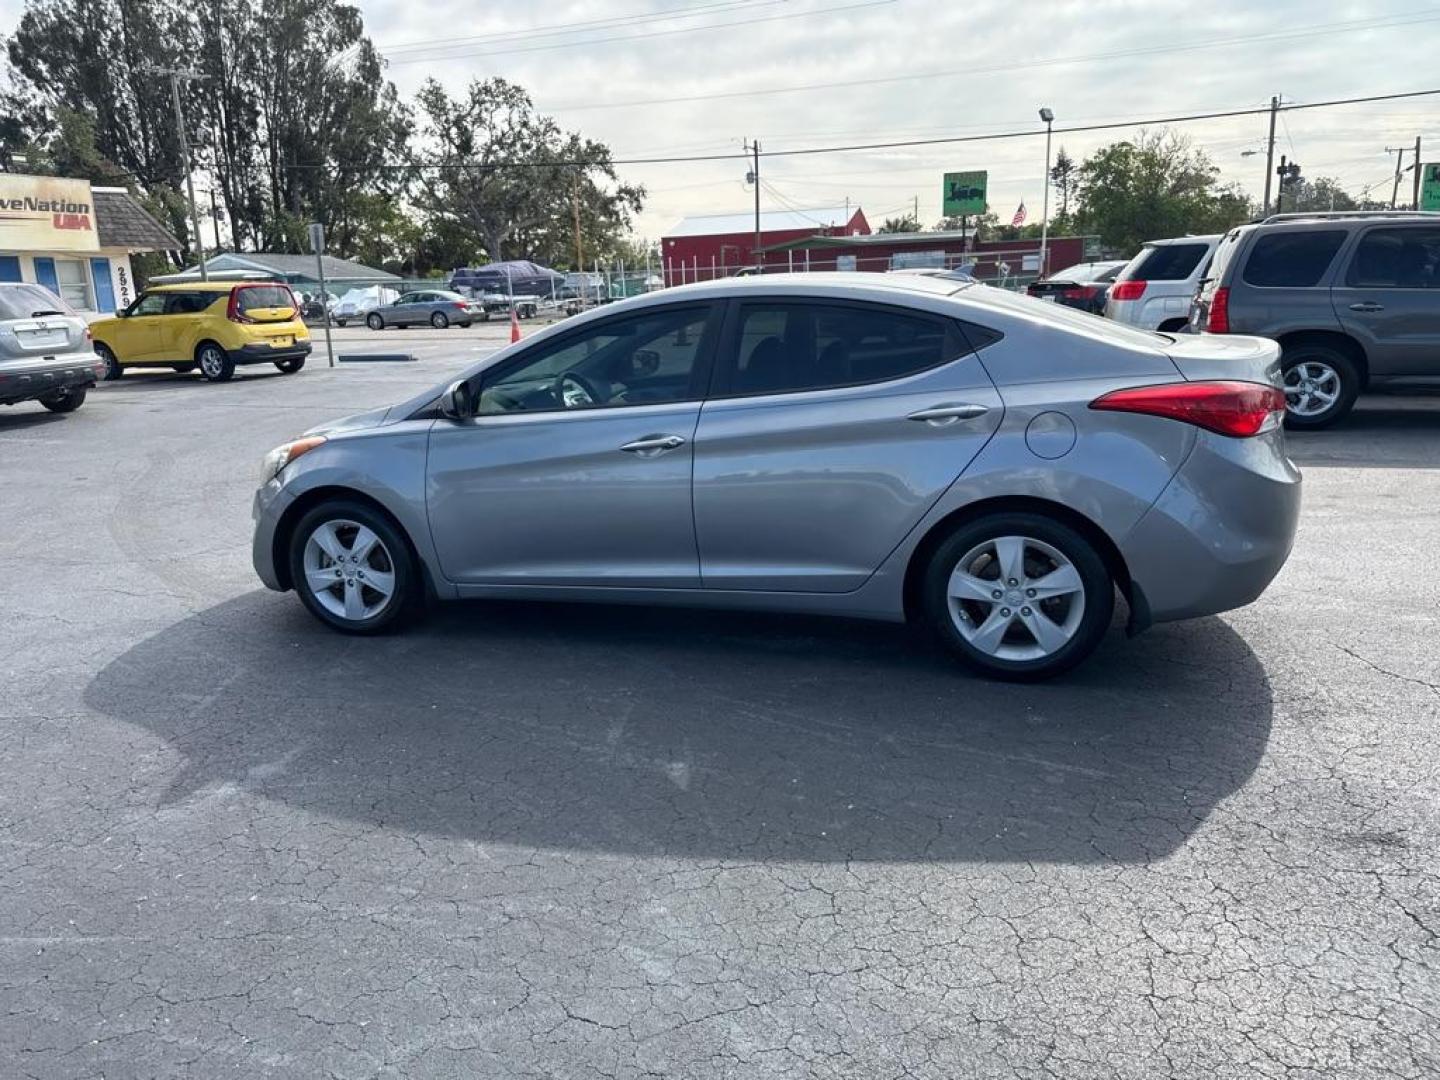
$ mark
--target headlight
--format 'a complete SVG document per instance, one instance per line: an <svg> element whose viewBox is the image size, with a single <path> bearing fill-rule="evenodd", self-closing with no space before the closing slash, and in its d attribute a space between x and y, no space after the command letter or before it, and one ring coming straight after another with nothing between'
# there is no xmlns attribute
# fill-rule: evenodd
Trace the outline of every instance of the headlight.
<svg viewBox="0 0 1440 1080"><path fill-rule="evenodd" d="M261 484L267 483L276 476L288 464L309 451L323 444L326 440L324 436L311 436L292 441L275 448L266 455L262 463Z"/></svg>

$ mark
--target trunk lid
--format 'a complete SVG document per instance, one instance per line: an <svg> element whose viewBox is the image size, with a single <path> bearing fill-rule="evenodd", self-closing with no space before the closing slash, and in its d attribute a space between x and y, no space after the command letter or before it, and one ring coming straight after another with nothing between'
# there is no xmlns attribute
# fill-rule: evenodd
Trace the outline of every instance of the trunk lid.
<svg viewBox="0 0 1440 1080"><path fill-rule="evenodd" d="M1175 336L1165 351L1187 381L1234 380L1259 383L1282 387L1279 344L1270 339L1240 335L1195 334Z"/></svg>

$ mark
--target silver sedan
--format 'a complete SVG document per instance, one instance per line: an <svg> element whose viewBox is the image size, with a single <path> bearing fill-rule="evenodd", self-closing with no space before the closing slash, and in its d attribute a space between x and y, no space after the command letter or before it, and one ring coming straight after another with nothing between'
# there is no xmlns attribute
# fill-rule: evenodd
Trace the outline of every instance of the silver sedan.
<svg viewBox="0 0 1440 1080"><path fill-rule="evenodd" d="M270 589L295 589L312 614L338 630L365 633L396 627L427 597L611 601L779 610L925 622L962 662L1000 678L1040 678L1067 669L1092 652L1110 627L1117 592L1125 599L1131 633L1157 622L1216 613L1256 599L1290 552L1300 504L1300 476L1285 453L1277 345L1259 338L1154 335L981 285L920 276L810 275L756 277L682 287L616 304L549 328L396 405L329 424L270 453L255 500L254 567Z"/></svg>
<svg viewBox="0 0 1440 1080"><path fill-rule="evenodd" d="M392 303L376 307L366 315L366 325L373 330L381 330L387 326L404 327L429 324L439 330L454 325L466 327L477 321L485 321L489 318L483 304L448 290L434 289L410 292L402 295Z"/></svg>

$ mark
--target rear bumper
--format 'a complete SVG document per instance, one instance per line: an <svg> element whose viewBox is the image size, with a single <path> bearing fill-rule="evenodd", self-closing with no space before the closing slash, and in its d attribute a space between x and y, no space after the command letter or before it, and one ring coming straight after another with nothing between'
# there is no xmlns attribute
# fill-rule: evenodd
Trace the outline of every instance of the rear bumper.
<svg viewBox="0 0 1440 1080"><path fill-rule="evenodd" d="M229 355L237 365L260 363L270 363L308 357L312 351L312 343L307 340L295 342L291 347L277 348L261 343L253 343L247 344L236 350L231 350Z"/></svg>
<svg viewBox="0 0 1440 1080"><path fill-rule="evenodd" d="M0 404L9 404L46 396L55 392L79 386L92 387L104 374L104 364L93 352L61 355L38 363L26 362L24 367L0 363Z"/></svg>
<svg viewBox="0 0 1440 1080"><path fill-rule="evenodd" d="M1248 604L1260 595L1283 566L1293 545L1301 501L1301 474L1284 454L1283 435L1279 431L1253 439L1234 439L1202 432L1192 453L1155 504L1119 545L1134 584L1140 589L1152 620L1160 622L1218 613Z"/></svg>

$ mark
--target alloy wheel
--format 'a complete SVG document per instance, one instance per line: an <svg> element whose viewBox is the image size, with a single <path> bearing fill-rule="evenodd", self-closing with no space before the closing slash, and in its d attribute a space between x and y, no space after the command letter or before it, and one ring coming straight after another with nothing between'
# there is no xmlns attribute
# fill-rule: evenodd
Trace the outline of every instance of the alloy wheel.
<svg viewBox="0 0 1440 1080"><path fill-rule="evenodd" d="M1300 417L1315 417L1324 414L1335 406L1342 393L1342 381L1339 373L1327 363L1315 360L1308 360L1295 364L1284 372L1283 387L1289 412Z"/></svg>
<svg viewBox="0 0 1440 1080"><path fill-rule="evenodd" d="M206 346L200 352L199 361L202 372L209 379L218 379L224 376L225 364L225 358L222 352L215 346Z"/></svg>
<svg viewBox="0 0 1440 1080"><path fill-rule="evenodd" d="M1032 661L1052 656L1067 645L1078 631L1085 611L1085 587L1077 567L1058 548L1035 538L1011 535L987 539L969 550L957 563L947 585L948 608L953 625L964 640L982 653L1007 661Z"/></svg>
<svg viewBox="0 0 1440 1080"><path fill-rule="evenodd" d="M370 620L381 614L393 601L396 588L395 563L383 540L371 529L353 520L337 518L320 523L308 537L303 554L305 585L317 602L334 616L352 622Z"/></svg>

